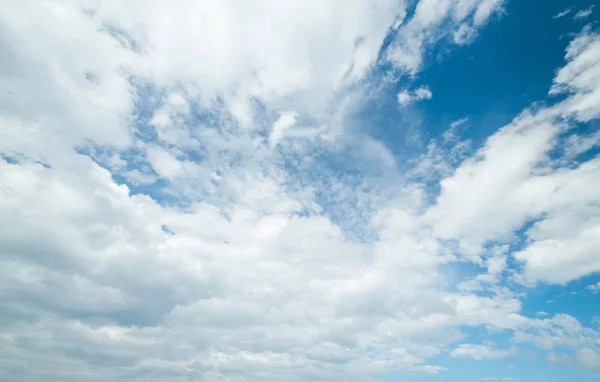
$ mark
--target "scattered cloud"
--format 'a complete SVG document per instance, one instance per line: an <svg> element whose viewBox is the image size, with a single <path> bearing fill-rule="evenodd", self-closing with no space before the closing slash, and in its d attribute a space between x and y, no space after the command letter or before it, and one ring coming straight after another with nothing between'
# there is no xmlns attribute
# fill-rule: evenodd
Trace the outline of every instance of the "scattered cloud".
<svg viewBox="0 0 600 382"><path fill-rule="evenodd" d="M436 357L499 359L518 354L516 348L472 343L470 328L506 334L514 345L528 344L550 354L550 361L597 369L600 334L569 314L526 316L521 285L563 284L598 271L600 162L596 156L580 158L598 146L598 136L575 128L600 116L600 37L587 27L568 45L565 66L556 73L550 93L555 102L527 108L477 148L460 133L473 122L466 117L455 121L411 160L401 165L383 142L353 132L354 111L384 83L414 80L435 44L468 44L493 17L502 14L503 0L461 0L381 1L257 1L250 5L246 1L165 3L153 2L9 2L0 16L0 97L0 195L0 380L199 381L362 381L392 372L439 374L447 369L431 362ZM433 97L428 86L398 92L397 101L404 106ZM373 80L376 65L391 65L394 79ZM351 236L350 227L359 229L362 235Z"/></svg>
<svg viewBox="0 0 600 382"><path fill-rule="evenodd" d="M577 20L581 20L586 19L593 14L594 5L591 5L591 6L584 10L581 10L577 12L574 16L574 19Z"/></svg>
<svg viewBox="0 0 600 382"><path fill-rule="evenodd" d="M464 117L452 122L450 125L451 129L456 129L459 127L463 126L469 122L469 118L468 117Z"/></svg>
<svg viewBox="0 0 600 382"><path fill-rule="evenodd" d="M572 12L572 7L567 7L569 8L565 8L565 9L554 16L553 17L554 19L558 19L568 15Z"/></svg>
<svg viewBox="0 0 600 382"><path fill-rule="evenodd" d="M397 97L398 101L401 106L406 106L412 103L423 100L427 100L431 99L433 95L427 86L422 86L412 91L403 90L398 93Z"/></svg>
<svg viewBox="0 0 600 382"><path fill-rule="evenodd" d="M569 92L573 95L557 105L533 112L526 110L510 124L488 139L486 145L473 157L464 161L451 176L441 181L441 191L436 204L425 214L440 238L457 240L465 255L483 253L482 246L490 242L507 240L526 222L542 217L526 233L533 242L513 255L525 265L524 282L534 282L540 280L563 283L600 270L600 264L593 261L592 247L596 237L595 196L575 190L567 191L572 183L595 188L598 181L597 160L593 159L574 168L551 172L547 154L557 142L557 136L571 128L558 118L572 116L583 122L600 115L599 100L593 86L582 78L595 78L600 74L597 67L583 61L583 57L593 57L592 62L600 57L596 57L600 40L596 34L583 33L570 44L567 53L568 64L557 73L551 93ZM512 154L508 159L504 153L509 149ZM489 221L488 216L495 216L494 221ZM548 190L558 190L548 195Z"/></svg>
<svg viewBox="0 0 600 382"><path fill-rule="evenodd" d="M600 292L600 282L598 282L598 283L587 286L585 289L590 291L595 294L598 294L596 293Z"/></svg>
<svg viewBox="0 0 600 382"><path fill-rule="evenodd" d="M423 63L423 54L427 49L447 36L452 35L455 43L460 44L471 42L479 29L483 27L493 15L500 14L505 0L463 1L431 0L423 0L416 5L414 16L407 21L398 31L390 49L386 53L387 59L410 74L414 74L419 71Z"/></svg>

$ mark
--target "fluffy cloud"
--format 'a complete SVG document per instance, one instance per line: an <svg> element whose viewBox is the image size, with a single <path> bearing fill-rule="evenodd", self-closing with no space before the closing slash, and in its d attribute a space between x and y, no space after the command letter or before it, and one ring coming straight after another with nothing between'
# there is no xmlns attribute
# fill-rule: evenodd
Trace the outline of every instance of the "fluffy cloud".
<svg viewBox="0 0 600 382"><path fill-rule="evenodd" d="M279 141L284 137L285 131L294 125L296 121L297 113L288 111L281 114L278 118L273 125L272 131L269 137L270 144L273 146L277 145Z"/></svg>
<svg viewBox="0 0 600 382"><path fill-rule="evenodd" d="M145 379L150 375L193 378L212 370L215 379L231 373L235 378L264 378L275 380L293 375L299 379L328 379L380 373L397 368L427 368L423 360L462 336L456 326L485 324L503 328L514 326L519 303L510 297L487 298L439 292L436 288L436 265L447 260L435 253L442 248L420 228L412 228L405 211L390 211L378 221L384 239L374 248L345 241L339 229L320 216L299 217L289 214L261 215L240 205L225 218L215 207L199 204L184 212L160 206L146 195L131 195L126 187L113 184L109 173L84 156L73 154L70 167L62 170L35 164L26 165L1 163L5 196L1 205L2 217L13 217L9 229L3 231L3 306L5 323L18 320L3 336L3 358L12 364L4 376L19 375L27 360L38 359L44 364L64 364L60 376L75 379L91 374L98 361L121 367L102 374L98 379L129 378ZM58 373L41 367L29 375L34 380ZM288 200L271 199L270 204L289 204ZM38 344L33 348L23 347L28 340ZM43 197L33 197L40 188L45 190ZM373 348L370 355L363 352L366 345ZM365 256L370 252L374 259L369 262ZM87 353L76 355L84 347ZM396 350L400 342L404 351Z"/></svg>
<svg viewBox="0 0 600 382"><path fill-rule="evenodd" d="M410 92L405 90L399 92L397 96L398 101L401 106L405 106L411 103L422 100L427 100L432 98L432 93L427 86L422 86Z"/></svg>
<svg viewBox="0 0 600 382"><path fill-rule="evenodd" d="M598 200L596 193L591 191L600 187L598 157L570 167L555 168L560 163L549 158L549 152L562 144L559 135L568 134L573 125L568 118L587 121L600 115L598 90L583 78L597 78L600 40L597 35L585 32L570 43L566 57L569 63L557 73L551 93L566 92L572 94L567 99L553 106L534 111L525 111L510 124L489 138L484 146L472 157L463 162L452 175L441 181L441 192L435 205L425 214L439 238L456 240L467 258L478 259L485 245L496 242L513 242L515 233L527 222L536 220L526 233L531 242L513 256L525 264L524 282L544 281L563 283L600 270L600 264L595 260L593 248L596 244L598 224L596 207ZM579 153L594 146L581 144ZM584 139L594 140L593 135Z"/></svg>
<svg viewBox="0 0 600 382"><path fill-rule="evenodd" d="M321 159L338 153L336 145L352 133L344 129L351 110L369 88L368 74L380 55L411 75L419 70L426 47L448 36L455 36L463 28L471 36L501 9L503 1L421 1L408 21L404 1L289 1L190 2L165 5L160 2L7 2L0 17L0 97L0 186L0 377L4 380L199 381L361 381L396 370L434 374L445 371L429 359L441 355L499 358L508 351L468 343L466 327L483 327L491 332L514 333L513 343L531 343L545 350L584 349L572 355L585 367L595 367L599 335L566 314L539 321L522 315L520 296L501 283L511 256L524 266L519 281L563 283L599 269L590 249L596 246L598 159L575 165L572 158L596 145L596 135L571 135L562 161L556 162L547 154L570 129L572 118L584 123L598 116L598 37L587 29L568 46L567 64L557 75L551 92L567 94L563 101L539 111L526 111L495 135L474 155L451 131L443 137L443 151L433 144L404 181L389 182L387 177L399 178L395 160L377 141L364 139L354 145L359 175L345 174ZM467 258L486 268L462 289L455 286L464 280L446 269ZM506 243L530 219L538 219L526 233L529 240L518 253L508 253ZM426 187L415 179L436 180L443 178L438 199L431 203ZM427 87L409 93L410 100L432 98ZM388 50L379 52L391 25L394 38ZM349 234L349 226L365 230L359 241ZM384 182L370 174L380 171Z"/></svg>

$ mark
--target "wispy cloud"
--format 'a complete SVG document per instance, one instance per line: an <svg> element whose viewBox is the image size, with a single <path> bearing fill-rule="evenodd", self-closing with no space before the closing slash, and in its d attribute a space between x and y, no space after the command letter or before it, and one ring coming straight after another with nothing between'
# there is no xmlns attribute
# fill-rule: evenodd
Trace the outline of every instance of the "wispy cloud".
<svg viewBox="0 0 600 382"><path fill-rule="evenodd" d="M461 344L450 352L451 356L456 358L460 357L464 357L471 358L476 360L495 359L503 358L508 357L511 353L505 350L497 350L490 347L486 345L476 344Z"/></svg>
<svg viewBox="0 0 600 382"><path fill-rule="evenodd" d="M574 16L574 19L577 20L582 20L586 19L590 16L592 15L594 9L594 5L592 5L586 9L578 11Z"/></svg>
<svg viewBox="0 0 600 382"><path fill-rule="evenodd" d="M566 8L562 11L558 13L552 18L557 19L564 17L568 15L572 12L572 7L567 7L569 8Z"/></svg>

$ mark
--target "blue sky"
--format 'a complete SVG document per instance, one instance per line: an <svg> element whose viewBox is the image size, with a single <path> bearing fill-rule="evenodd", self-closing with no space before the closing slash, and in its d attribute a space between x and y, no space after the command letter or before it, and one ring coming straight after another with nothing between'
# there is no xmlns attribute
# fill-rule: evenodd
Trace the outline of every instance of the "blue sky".
<svg viewBox="0 0 600 382"><path fill-rule="evenodd" d="M445 0L209 1L172 2L9 1L0 17L0 222L0 337L0 379L4 381L374 381L520 381L529 382L596 381L600 376L600 101L600 10L590 1Z"/></svg>

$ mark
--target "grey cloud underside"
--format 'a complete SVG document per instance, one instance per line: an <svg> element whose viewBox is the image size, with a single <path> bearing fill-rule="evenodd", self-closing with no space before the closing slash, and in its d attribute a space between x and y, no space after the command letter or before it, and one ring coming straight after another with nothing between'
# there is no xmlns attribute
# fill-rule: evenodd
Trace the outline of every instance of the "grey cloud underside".
<svg viewBox="0 0 600 382"><path fill-rule="evenodd" d="M551 93L567 94L566 100L538 111L526 111L492 137L472 158L432 147L413 170L403 175L385 146L375 140L349 136L346 119L370 90L367 75L379 56L380 45L392 25L405 19L403 1L355 1L257 2L251 10L245 2L192 2L176 5L157 2L52 2L8 1L0 21L0 85L0 317L0 379L4 381L364 381L395 370L436 374L444 370L428 361L437 354L496 359L519 353L469 341L465 328L482 327L511 335L514 345L532 344L552 354L551 361L598 368L600 334L565 314L541 320L522 315L520 296L506 286L506 257L513 256L524 268L512 278L521 284L564 283L600 270L591 248L598 248L597 194L580 191L600 189L597 157L579 165L573 157L596 146L599 137L572 135L571 124L597 119L600 112L600 37L585 29L568 47L565 67L557 73ZM465 27L472 35L501 9L502 1L422 0L413 17L397 26L396 38L384 57L406 75L419 71L423 51L438 41L463 44ZM467 260L482 265L482 273L458 287L445 265ZM321 158L339 156L341 142L361 153L352 173L344 173ZM503 247L529 219L540 219L526 234L531 239L521 252L508 254ZM423 172L442 179L440 196L430 205L428 191L417 178ZM507 146L515 150L509 167L497 161ZM546 154L554 147L564 147L564 155L553 163ZM360 229L359 241L347 232ZM552 252L554 261L546 261L543 254Z"/></svg>

